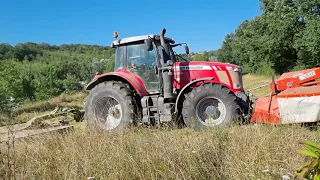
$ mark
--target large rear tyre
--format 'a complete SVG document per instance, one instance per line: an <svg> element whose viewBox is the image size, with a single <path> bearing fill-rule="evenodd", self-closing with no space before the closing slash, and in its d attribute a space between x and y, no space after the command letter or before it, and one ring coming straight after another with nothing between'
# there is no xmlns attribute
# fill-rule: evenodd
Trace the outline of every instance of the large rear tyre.
<svg viewBox="0 0 320 180"><path fill-rule="evenodd" d="M192 127L196 130L206 129L212 127L223 127L228 125L240 117L240 106L238 105L237 98L231 90L218 84L208 84L204 84L195 88L189 93L187 94L185 99L183 103L182 113L184 122L188 127Z"/></svg>
<svg viewBox="0 0 320 180"><path fill-rule="evenodd" d="M108 82L102 82L92 89L89 95L86 100L85 109L85 119L89 128L97 128L108 131L118 131L128 127L134 124L134 108L133 104L132 91L124 84L112 81Z"/></svg>

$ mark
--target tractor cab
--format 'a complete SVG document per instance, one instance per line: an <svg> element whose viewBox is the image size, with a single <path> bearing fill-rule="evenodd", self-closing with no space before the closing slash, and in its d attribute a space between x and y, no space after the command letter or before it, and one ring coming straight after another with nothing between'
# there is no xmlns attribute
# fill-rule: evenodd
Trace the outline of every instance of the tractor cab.
<svg viewBox="0 0 320 180"><path fill-rule="evenodd" d="M167 37L163 37L163 43L161 40L161 36L157 35L148 35L131 37L122 39L118 39L118 33L115 33L116 40L112 42L111 47L116 48L115 64L114 71L122 70L126 70L139 77L142 81L147 91L151 94L160 93L163 88L168 90L167 95L169 98L173 96L172 91L172 84L173 84L171 75L173 70L172 65L176 62L176 58L172 47L175 47L175 41ZM170 84L165 85L163 82L169 82ZM159 71L163 72L165 73L159 73ZM186 45L186 51L188 48Z"/></svg>

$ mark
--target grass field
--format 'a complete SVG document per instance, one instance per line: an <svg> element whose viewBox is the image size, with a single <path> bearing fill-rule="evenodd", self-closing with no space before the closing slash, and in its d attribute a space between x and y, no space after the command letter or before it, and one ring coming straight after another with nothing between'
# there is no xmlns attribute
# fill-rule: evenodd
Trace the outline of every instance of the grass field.
<svg viewBox="0 0 320 180"><path fill-rule="evenodd" d="M0 179L7 179L130 179L264 179L281 179L282 176L286 175L292 178L296 169L306 160L296 152L304 147L298 143L306 139L320 140L320 132L307 129L298 125L279 126L255 125L231 126L227 128L214 128L208 131L196 132L190 129L171 130L167 129L150 129L134 128L118 134L111 134L103 132L91 131L80 124L75 130L67 134L52 134L27 140L0 145ZM69 101L60 96L48 102L39 102L39 104L50 104L54 106L63 104L68 106L81 105L86 94L78 94L69 97ZM246 75L244 80L246 90L269 82L271 78ZM39 105L34 104L21 106L19 110L22 114L35 113L32 111L45 112L51 108L43 108ZM268 94L268 87L252 92L258 96ZM20 115L15 118L19 119Z"/></svg>

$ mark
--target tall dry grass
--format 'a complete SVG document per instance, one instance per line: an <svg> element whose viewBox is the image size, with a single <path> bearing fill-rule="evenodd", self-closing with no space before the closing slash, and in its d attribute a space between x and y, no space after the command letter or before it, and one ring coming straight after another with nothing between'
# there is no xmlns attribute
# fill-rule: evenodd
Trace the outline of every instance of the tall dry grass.
<svg viewBox="0 0 320 180"><path fill-rule="evenodd" d="M118 134L109 134L102 132L97 132L86 129L77 129L67 134L54 134L40 137L30 140L15 142L15 146L1 145L0 164L0 176L4 179L85 179L89 178L102 179L279 179L284 175L292 176L297 168L304 161L304 157L300 156L297 151L302 148L298 141L309 139L319 140L320 136L319 131L313 131L297 126L278 126L278 127L263 125L256 126L252 125L234 126L223 129L216 128L209 131L197 132L187 129L170 131L165 129L148 129L134 128Z"/></svg>

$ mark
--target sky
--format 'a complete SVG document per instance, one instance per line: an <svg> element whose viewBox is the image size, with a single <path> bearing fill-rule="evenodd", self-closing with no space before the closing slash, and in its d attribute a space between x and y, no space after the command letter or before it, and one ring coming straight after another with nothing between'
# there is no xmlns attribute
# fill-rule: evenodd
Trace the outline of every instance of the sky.
<svg viewBox="0 0 320 180"><path fill-rule="evenodd" d="M120 39L125 37L149 34L159 34L164 27L167 31L166 36L172 38L178 43L182 42L187 43L191 52L198 52L208 50L214 50L220 48L225 36L229 33L234 31L244 20L253 18L261 13L259 7L260 3L259 0L245 0L241 2L236 0L163 0L159 1L149 0L89 0L23 0L16 0L6 1L2 0L0 7L0 43L9 43L12 45L23 42L48 43L52 45L70 44L71 43L96 44L105 46L109 46L114 39L113 32L118 32Z"/></svg>

